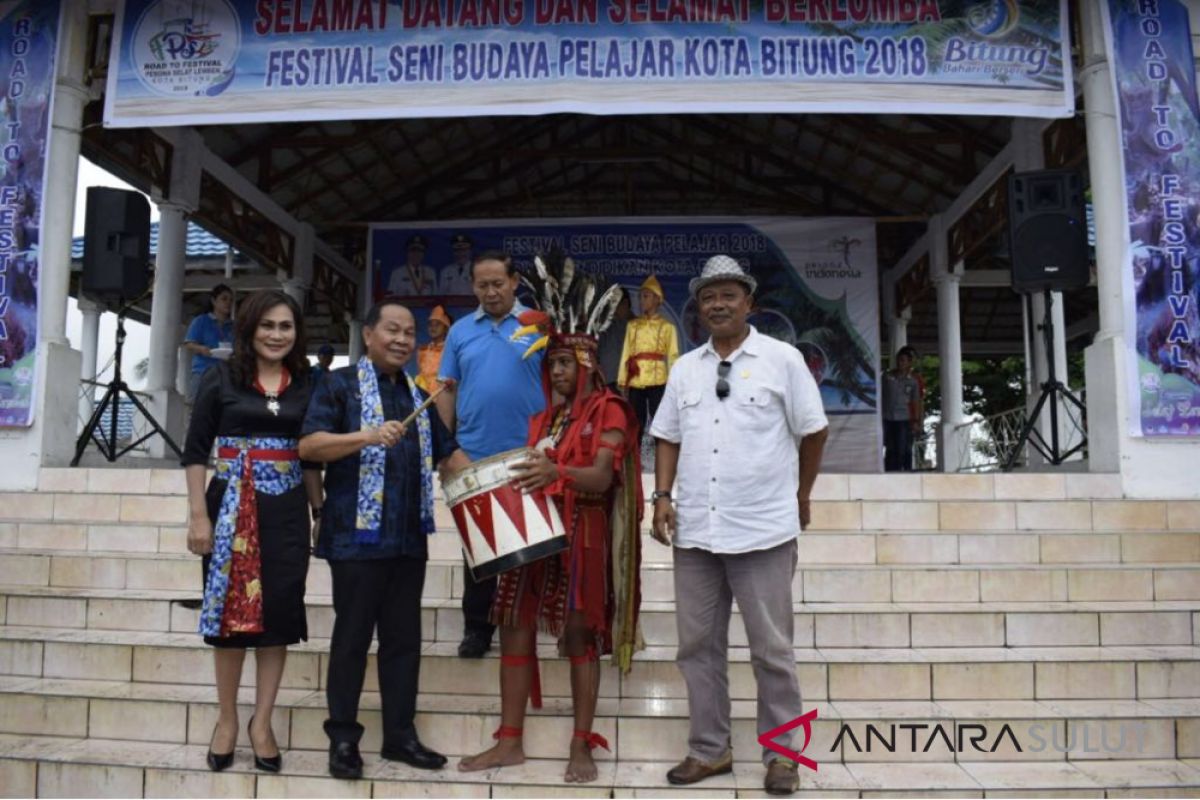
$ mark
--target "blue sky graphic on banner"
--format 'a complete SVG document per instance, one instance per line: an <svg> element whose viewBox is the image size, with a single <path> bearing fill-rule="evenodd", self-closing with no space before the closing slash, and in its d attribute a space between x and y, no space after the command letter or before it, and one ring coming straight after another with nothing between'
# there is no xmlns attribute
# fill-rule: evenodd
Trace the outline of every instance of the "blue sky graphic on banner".
<svg viewBox="0 0 1200 800"><path fill-rule="evenodd" d="M442 303L456 320L479 305L470 290L469 266L471 255L491 248L511 253L519 270L531 270L534 255L558 245L586 270L599 273L631 290L635 314L638 310L637 289L649 274L657 275L667 296L662 312L678 326L685 351L707 340L686 287L710 256L721 253L735 257L758 279L757 309L750 321L761 331L796 346L804 355L819 384L834 438L823 463L831 471L875 472L881 469L877 388L879 353L878 286L874 221L848 218L806 219L778 218L601 218L589 219L442 222L425 224L383 224L372 227L370 239L373 297L396 293L404 297L416 315L422 344L430 308Z"/></svg>
<svg viewBox="0 0 1200 800"><path fill-rule="evenodd" d="M1063 0L559 0L121 0L104 115L109 126L201 124L219 122L453 116L491 114L835 111L1070 116L1073 103Z"/></svg>
<svg viewBox="0 0 1200 800"><path fill-rule="evenodd" d="M0 73L4 102L2 176L0 180L0 427L24 427L33 423L35 365L38 328L39 259L42 203L59 9L57 0L11 0L0 5L0 49L5 55Z"/></svg>
<svg viewBox="0 0 1200 800"><path fill-rule="evenodd" d="M1175 0L1109 0L1109 43L1122 130L1128 228L1125 289L1132 434L1158 437L1200 436L1200 198L1200 111L1187 8Z"/></svg>

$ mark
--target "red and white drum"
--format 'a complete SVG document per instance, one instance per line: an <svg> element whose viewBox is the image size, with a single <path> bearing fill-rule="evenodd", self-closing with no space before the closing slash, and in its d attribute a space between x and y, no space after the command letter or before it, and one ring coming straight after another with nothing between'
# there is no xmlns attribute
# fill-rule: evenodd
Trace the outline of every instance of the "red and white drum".
<svg viewBox="0 0 1200 800"><path fill-rule="evenodd" d="M461 537L464 551L474 579L480 581L539 559L559 553L568 547L565 529L556 506L542 491L522 494L511 471L512 465L527 460L530 449L521 448L504 452L473 463L443 481L443 492Z"/></svg>

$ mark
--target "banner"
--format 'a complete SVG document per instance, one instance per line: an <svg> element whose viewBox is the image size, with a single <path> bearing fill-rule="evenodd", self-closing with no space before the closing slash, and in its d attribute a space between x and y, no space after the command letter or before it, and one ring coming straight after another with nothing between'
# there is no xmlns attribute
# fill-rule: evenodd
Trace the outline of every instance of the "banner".
<svg viewBox="0 0 1200 800"><path fill-rule="evenodd" d="M533 269L533 256L559 246L584 269L624 286L632 298L634 315L639 311L638 289L648 275L657 275L666 296L661 312L676 325L685 352L708 340L687 287L711 255L724 254L734 257L757 279L756 310L749 321L760 330L800 349L818 383L830 424L831 443L826 447L823 468L835 472L878 472L881 467L881 428L877 398L879 353L878 278L874 221L850 218L596 218L590 219L474 221L376 225L371 228L369 251L374 299L386 294L401 295L416 314L421 343L427 341L426 327L430 308L441 303L455 320L476 310L478 303L471 291L470 265L473 254L492 249L509 252L520 271Z"/></svg>
<svg viewBox="0 0 1200 800"><path fill-rule="evenodd" d="M38 326L39 264L42 205L54 74L59 7L57 0L11 0L0 5L0 52L5 53L0 74L4 98L4 120L0 138L3 142L3 175L0 179L0 427L25 427L33 424L34 388Z"/></svg>
<svg viewBox="0 0 1200 800"><path fill-rule="evenodd" d="M378 118L584 113L887 112L1057 117L1071 116L1074 105L1064 0L124 0L118 10L105 107L105 124L120 127Z"/></svg>
<svg viewBox="0 0 1200 800"><path fill-rule="evenodd" d="M1107 32L1123 139L1123 164L1128 225L1125 262L1126 339L1129 347L1129 366L1131 434L1135 436L1175 437L1200 435L1200 187L1200 112L1187 9L1177 0L1107 0Z"/></svg>

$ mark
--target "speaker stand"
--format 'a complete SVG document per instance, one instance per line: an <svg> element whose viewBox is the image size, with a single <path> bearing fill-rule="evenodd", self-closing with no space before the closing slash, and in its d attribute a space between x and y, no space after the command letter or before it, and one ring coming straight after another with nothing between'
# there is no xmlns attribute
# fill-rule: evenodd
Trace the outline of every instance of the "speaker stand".
<svg viewBox="0 0 1200 800"><path fill-rule="evenodd" d="M1059 427L1059 402L1064 401L1073 405L1079 410L1081 420L1086 420L1086 407L1057 377L1054 353L1054 339L1052 317L1052 292L1048 289L1043 289L1044 315L1042 326L1044 351L1048 368L1048 378L1041 386L1040 394L1016 441L1003 466L1003 471L1008 472L1012 470L1024 445L1032 446L1051 465L1058 466L1087 446L1086 426L1081 429L1082 440L1066 451L1062 449ZM1049 408L1050 430L1049 443L1036 426L1041 413Z"/></svg>
<svg viewBox="0 0 1200 800"><path fill-rule="evenodd" d="M160 435L175 454L182 459L182 451L145 406L129 388L122 378L122 355L126 334L124 324L126 311L122 309L117 314L117 324L113 379L109 383L101 400L94 410L83 431L77 439L74 459L69 463L72 467L77 466L90 442L94 441L98 449L110 463L132 450L155 435ZM122 396L135 407L152 427L150 431L118 452L118 425L121 400ZM107 409L111 409L108 431L102 430L102 416Z"/></svg>

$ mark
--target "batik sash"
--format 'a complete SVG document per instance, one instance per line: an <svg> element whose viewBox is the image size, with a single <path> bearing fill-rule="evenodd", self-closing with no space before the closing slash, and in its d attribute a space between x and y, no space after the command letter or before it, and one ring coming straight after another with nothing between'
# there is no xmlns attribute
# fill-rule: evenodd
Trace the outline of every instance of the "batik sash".
<svg viewBox="0 0 1200 800"><path fill-rule="evenodd" d="M263 632L261 570L261 558L256 491L278 497L303 483L296 439L279 437L219 437L215 474L217 478L227 481L214 527L213 547L199 623L199 634L214 637Z"/></svg>

